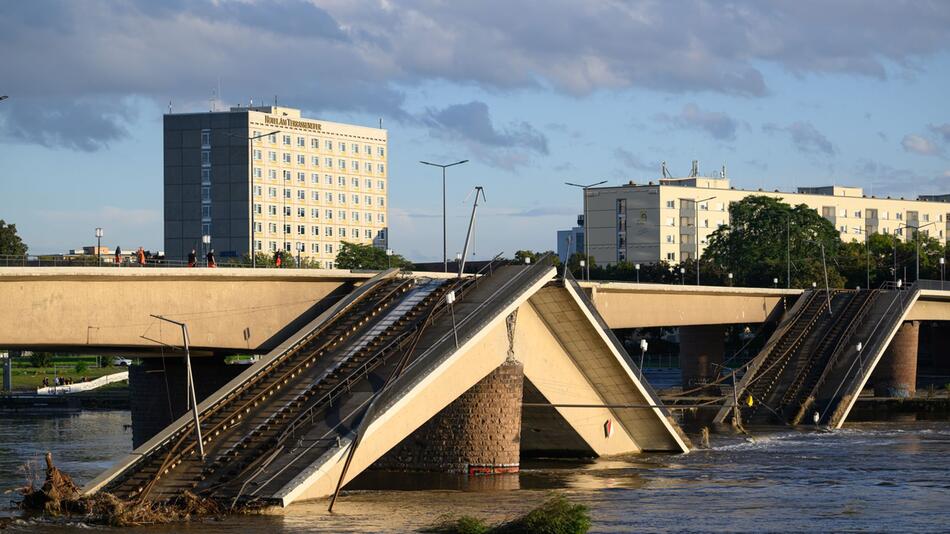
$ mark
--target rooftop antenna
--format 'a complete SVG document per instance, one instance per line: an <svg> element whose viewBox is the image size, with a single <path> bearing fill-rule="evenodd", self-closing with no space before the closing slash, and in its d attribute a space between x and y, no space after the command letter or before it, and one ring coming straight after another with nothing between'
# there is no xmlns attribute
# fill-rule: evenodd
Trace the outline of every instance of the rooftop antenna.
<svg viewBox="0 0 950 534"><path fill-rule="evenodd" d="M692 165L689 177L697 177L699 176L698 165L698 160L692 160Z"/></svg>
<svg viewBox="0 0 950 534"><path fill-rule="evenodd" d="M168 106L168 114L172 114L172 102L170 99Z"/></svg>
<svg viewBox="0 0 950 534"><path fill-rule="evenodd" d="M720 178L725 179L727 178L727 173L726 166L727 165L723 164L721 170Z"/></svg>
<svg viewBox="0 0 950 534"><path fill-rule="evenodd" d="M253 108L253 100L252 96L249 100L249 109L252 108Z"/></svg>
<svg viewBox="0 0 950 534"><path fill-rule="evenodd" d="M661 172L662 178L671 178L671 176L669 172L667 166L667 164L664 160L661 164Z"/></svg>
<svg viewBox="0 0 950 534"><path fill-rule="evenodd" d="M277 95L274 95L274 105L275 107L278 106L278 100Z"/></svg>
<svg viewBox="0 0 950 534"><path fill-rule="evenodd" d="M210 111L213 112L215 111L215 91L216 90L212 89L210 101Z"/></svg>
<svg viewBox="0 0 950 534"><path fill-rule="evenodd" d="M382 129L383 127L383 120L380 116L379 121L379 129Z"/></svg>

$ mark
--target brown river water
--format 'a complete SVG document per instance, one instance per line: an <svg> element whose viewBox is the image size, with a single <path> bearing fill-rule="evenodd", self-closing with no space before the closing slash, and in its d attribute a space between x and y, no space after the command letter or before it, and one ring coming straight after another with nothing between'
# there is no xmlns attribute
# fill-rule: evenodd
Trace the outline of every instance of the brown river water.
<svg viewBox="0 0 950 534"><path fill-rule="evenodd" d="M203 534L242 532L409 532L434 523L444 514L468 514L492 520L511 518L539 504L554 490L590 507L594 532L762 532L781 531L940 532L950 530L950 422L854 424L835 432L798 431L779 428L750 440L731 436L713 436L712 448L683 455L647 455L611 458L588 462L566 461L528 462L520 474L470 479L378 473L358 479L358 488L344 492L333 514L326 512L326 501L296 504L272 515L229 517L197 523L126 529L19 519L8 527L7 532L71 532L81 528L94 532L199 532ZM40 469L44 452L51 451L58 466L82 484L131 449L130 413L87 411L63 416L0 416L0 490L20 486L25 479L20 467L29 459ZM7 493L1 514L15 516L14 493Z"/></svg>

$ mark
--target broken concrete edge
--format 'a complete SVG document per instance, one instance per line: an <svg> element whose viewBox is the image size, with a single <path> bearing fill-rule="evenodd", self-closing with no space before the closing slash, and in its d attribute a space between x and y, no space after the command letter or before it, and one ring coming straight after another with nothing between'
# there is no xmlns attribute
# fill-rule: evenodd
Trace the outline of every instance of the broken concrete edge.
<svg viewBox="0 0 950 534"><path fill-rule="evenodd" d="M203 413L253 376L269 365L288 349L305 338L317 328L336 316L340 310L361 297L379 282L396 276L400 271L394 268L377 274L332 305L328 309L283 342L217 391L198 404L199 413ZM153 449L173 439L181 429L192 422L193 416L190 411L181 416L162 431L127 455L110 468L86 484L81 491L81 495L91 495L109 483L117 476L137 462Z"/></svg>
<svg viewBox="0 0 950 534"><path fill-rule="evenodd" d="M806 290L801 289L722 286L714 286L644 283L612 281L583 281L577 280L578 285L585 290L594 290L600 292L608 292L612 291L627 292L660 293L719 294L729 294L747 296L799 296Z"/></svg>
<svg viewBox="0 0 950 534"><path fill-rule="evenodd" d="M873 356L863 374L857 381L853 381L842 393L842 401L833 413L832 427L839 430L846 421L857 400L894 337L910 314L914 306L921 295L921 289L915 289L907 300L901 302L902 312L891 328L884 340L877 347ZM905 291L897 290L898 300Z"/></svg>
<svg viewBox="0 0 950 534"><path fill-rule="evenodd" d="M435 367L422 375L415 382L401 385L402 393L388 403L378 416L373 419L366 428L364 439L368 439L397 412L414 398L423 394L428 386L435 381L458 360L471 350L500 323L504 321L512 312L529 300L532 295L554 278L557 270L552 266L549 271L488 321L471 336L464 340L458 348L450 347L447 356L440 358ZM327 452L314 462L302 470L300 474L279 490L271 497L286 506L296 501L304 492L321 478L334 471L335 466L344 459L352 443L352 433L341 441L341 447ZM349 471L343 485L353 480L360 472ZM483 375L475 378L475 384L489 374L490 370ZM446 406L436 408L435 413ZM366 463L369 465L378 458ZM399 444L401 438L394 443Z"/></svg>
<svg viewBox="0 0 950 534"><path fill-rule="evenodd" d="M667 430L679 448L677 452L688 453L691 449L691 443L689 439L664 406L662 401L651 387L643 381L639 380L634 370L635 365L624 356L626 352L603 328L595 315L596 310L589 306L569 283L565 283L564 287L582 312L610 352L624 371L631 382L644 398L649 400L652 406L651 410ZM635 435L630 429L626 430L631 436Z"/></svg>

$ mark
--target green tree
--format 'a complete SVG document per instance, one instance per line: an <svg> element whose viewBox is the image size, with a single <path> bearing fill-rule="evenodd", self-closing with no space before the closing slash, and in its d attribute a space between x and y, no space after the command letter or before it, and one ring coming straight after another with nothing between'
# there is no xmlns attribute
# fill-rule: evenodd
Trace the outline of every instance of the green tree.
<svg viewBox="0 0 950 534"><path fill-rule="evenodd" d="M387 256L385 251L374 246L342 241L335 262L338 269L359 269L382 270L390 267L406 268L412 265L407 259L400 255Z"/></svg>
<svg viewBox="0 0 950 534"><path fill-rule="evenodd" d="M32 352L29 357L31 367L41 368L48 367L52 366L53 358L54 354L50 352Z"/></svg>
<svg viewBox="0 0 950 534"><path fill-rule="evenodd" d="M783 286L787 277L787 251L791 252L791 287L811 287L813 283L820 287L824 285L823 250L830 287L842 287L845 282L834 260L838 257L841 244L838 232L829 221L804 204L793 207L771 197L752 195L730 205L730 224L722 226L712 234L702 260L734 274L735 285L767 287L773 285L773 278L777 278Z"/></svg>
<svg viewBox="0 0 950 534"><path fill-rule="evenodd" d="M0 255L10 255L21 256L27 254L28 247L17 234L16 224L8 224L2 219L0 219Z"/></svg>

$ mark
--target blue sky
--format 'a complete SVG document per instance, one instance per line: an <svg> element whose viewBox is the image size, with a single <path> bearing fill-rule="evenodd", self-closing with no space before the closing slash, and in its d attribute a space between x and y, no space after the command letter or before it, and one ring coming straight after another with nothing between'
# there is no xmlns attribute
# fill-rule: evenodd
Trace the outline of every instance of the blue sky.
<svg viewBox="0 0 950 534"><path fill-rule="evenodd" d="M104 226L108 246L162 248L162 186L161 117L171 101L176 111L204 111L220 83L223 105L274 100L323 119L373 125L381 118L389 130L391 246L414 260L437 260L441 254L440 172L417 161L472 160L449 172L449 254L461 248L470 205L465 198L476 184L484 186L487 200L477 225L476 255L555 247L555 230L571 226L582 203L579 193L562 182L655 180L662 160L677 174L685 174L694 158L706 174L726 165L735 187L778 189L834 183L863 186L869 194L904 196L950 191L950 3L917 1L749 2L674 1L648 2L487 1L483 2L399 1L150 1L37 1L0 3L0 93L11 97L0 103L0 218L15 223L33 252L58 252L92 243L94 227Z"/></svg>

